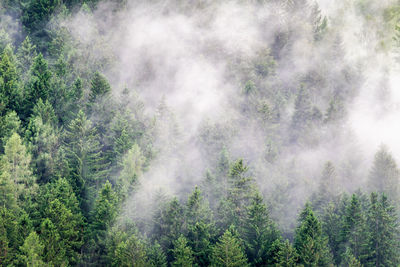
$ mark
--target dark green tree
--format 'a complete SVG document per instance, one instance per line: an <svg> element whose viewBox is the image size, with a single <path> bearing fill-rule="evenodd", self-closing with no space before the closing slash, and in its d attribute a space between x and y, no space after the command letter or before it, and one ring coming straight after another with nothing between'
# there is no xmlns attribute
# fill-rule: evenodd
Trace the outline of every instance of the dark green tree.
<svg viewBox="0 0 400 267"><path fill-rule="evenodd" d="M330 252L327 245L327 238L323 234L321 224L317 218L314 214L309 203L306 203L306 205L299 217L299 225L296 229L294 244L294 247L299 255L298 260L298 264L302 264L305 266L329 266L332 262Z"/></svg>
<svg viewBox="0 0 400 267"><path fill-rule="evenodd" d="M25 100L24 111L22 116L21 116L24 121L26 121L30 115L35 104L39 99L46 101L52 91L51 84L52 73L48 68L48 64L41 53L39 55L35 57L33 64L30 71L30 77L29 81L26 86L24 96Z"/></svg>
<svg viewBox="0 0 400 267"><path fill-rule="evenodd" d="M257 193L248 207L248 213L247 218L244 225L243 236L249 261L256 266L261 266L266 263L270 256L270 252L272 245L276 240L280 240L280 234L275 225L270 218L262 197L259 193Z"/></svg>
<svg viewBox="0 0 400 267"><path fill-rule="evenodd" d="M104 264L106 259L106 242L107 232L111 227L115 220L118 213L118 200L110 182L106 181L98 196L96 200L95 205L90 218L91 223L89 226L90 243L89 241L86 245L86 254L89 263Z"/></svg>
<svg viewBox="0 0 400 267"><path fill-rule="evenodd" d="M38 234L36 232L32 232L26 239L23 245L20 249L22 253L23 254L19 257L21 258L21 262L26 266L44 267L49 265L44 263L42 258L43 250L43 246L40 241Z"/></svg>
<svg viewBox="0 0 400 267"><path fill-rule="evenodd" d="M172 251L173 256L174 260L172 263L172 266L177 267L192 267L194 263L193 251L187 243L186 239L182 234L178 239L173 242L174 247Z"/></svg>
<svg viewBox="0 0 400 267"><path fill-rule="evenodd" d="M76 194L86 215L94 198L95 193L106 180L107 172L105 161L102 155L102 148L99 142L97 133L95 128L93 128L91 122L81 110L77 116L77 118L70 123L65 133L63 140L63 148L65 152L69 170L69 181L73 187Z"/></svg>
<svg viewBox="0 0 400 267"><path fill-rule="evenodd" d="M372 193L370 197L370 205L367 216L368 238L368 257L365 266L397 266L399 263L399 244L399 230L398 221L394 207L390 204L388 199L385 194L380 195L380 198L376 193Z"/></svg>
<svg viewBox="0 0 400 267"><path fill-rule="evenodd" d="M19 111L21 108L22 94L20 83L19 74L17 68L17 63L12 48L8 45L3 51L0 56L0 115L3 115L6 111L11 110L9 111L15 110Z"/></svg>
<svg viewBox="0 0 400 267"><path fill-rule="evenodd" d="M218 267L235 267L250 266L247 259L243 248L240 240L228 229L220 238L216 245L214 246L211 257L211 265Z"/></svg>
<svg viewBox="0 0 400 267"><path fill-rule="evenodd" d="M94 102L98 97L101 97L109 93L110 93L111 89L110 85L106 78L101 74L99 72L95 72L91 81L91 84L89 96L89 100L90 102Z"/></svg>

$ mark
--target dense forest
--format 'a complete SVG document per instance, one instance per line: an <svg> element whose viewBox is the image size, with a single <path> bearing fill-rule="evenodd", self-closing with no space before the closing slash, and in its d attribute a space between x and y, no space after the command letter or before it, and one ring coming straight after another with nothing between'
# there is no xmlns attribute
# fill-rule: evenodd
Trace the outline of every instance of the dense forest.
<svg viewBox="0 0 400 267"><path fill-rule="evenodd" d="M396 162L400 156L399 102L400 68L400 1L395 0L5 0L0 0L0 266L7 266L278 266L400 266L400 171Z"/></svg>

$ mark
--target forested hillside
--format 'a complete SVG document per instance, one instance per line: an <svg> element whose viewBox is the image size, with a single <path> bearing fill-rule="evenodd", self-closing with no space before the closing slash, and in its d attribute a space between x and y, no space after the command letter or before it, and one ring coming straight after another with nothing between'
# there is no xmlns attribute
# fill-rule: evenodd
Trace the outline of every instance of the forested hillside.
<svg viewBox="0 0 400 267"><path fill-rule="evenodd" d="M400 171L396 161L400 160L400 1L395 0L16 0L0 0L0 266L241 266L400 266Z"/></svg>

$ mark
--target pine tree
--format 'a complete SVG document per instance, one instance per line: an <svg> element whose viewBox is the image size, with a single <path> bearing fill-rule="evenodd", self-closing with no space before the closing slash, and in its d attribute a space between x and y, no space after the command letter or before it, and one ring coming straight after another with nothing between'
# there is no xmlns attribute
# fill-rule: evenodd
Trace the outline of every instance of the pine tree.
<svg viewBox="0 0 400 267"><path fill-rule="evenodd" d="M8 110L20 110L21 106L21 92L19 76L16 65L16 60L12 48L8 45L3 51L0 56L0 115L4 113Z"/></svg>
<svg viewBox="0 0 400 267"><path fill-rule="evenodd" d="M76 119L71 122L66 131L63 142L63 148L65 152L70 173L68 179L74 189L76 195L80 201L84 212L87 213L96 192L105 181L107 173L105 161L102 155L102 149L98 140L98 136L95 128L93 128L91 123L81 110L78 114Z"/></svg>
<svg viewBox="0 0 400 267"><path fill-rule="evenodd" d="M366 249L367 243L366 230L365 218L359 198L356 194L353 194L351 198L350 203L347 205L341 232L342 244L348 246L349 250L354 257L364 263L366 256ZM347 248L342 248L341 252L343 253Z"/></svg>
<svg viewBox="0 0 400 267"><path fill-rule="evenodd" d="M19 67L23 76L27 74L33 63L34 59L37 55L36 51L36 47L31 41L28 35L25 39L22 43L18 49L17 54L18 59L20 64L19 63Z"/></svg>
<svg viewBox="0 0 400 267"><path fill-rule="evenodd" d="M38 177L40 182L45 183L55 176L57 171L58 151L60 143L59 137L60 133L57 127L57 120L52 107L48 101L44 102L40 99L39 100L33 109L33 112L28 125L25 138L27 139L29 145L29 149L33 157L33 160L35 173Z"/></svg>
<svg viewBox="0 0 400 267"><path fill-rule="evenodd" d="M91 240L86 246L92 246L87 248L87 255L89 262L96 263L104 263L105 259L106 251L106 242L107 232L110 228L114 222L118 212L118 200L110 182L106 181L97 198L95 204L94 209L91 214L91 223L89 226L89 233Z"/></svg>
<svg viewBox="0 0 400 267"><path fill-rule="evenodd" d="M220 238L216 245L214 246L211 257L211 266L220 267L238 267L249 266L245 253L240 241L237 237L232 234L231 230L228 229Z"/></svg>
<svg viewBox="0 0 400 267"><path fill-rule="evenodd" d="M305 266L329 266L331 263L331 256L327 246L327 239L323 234L321 224L316 217L313 212L309 203L307 203L305 207L301 213L299 217L299 225L296 230L295 237L294 246L299 256L298 260L298 264L302 264Z"/></svg>
<svg viewBox="0 0 400 267"><path fill-rule="evenodd" d="M242 159L239 159L231 165L229 173L228 182L228 194L226 200L221 201L220 212L222 219L226 221L221 223L226 225L221 228L226 228L228 225L233 224L238 227L239 231L241 231L243 227L244 222L244 218L246 218L247 212L246 208L250 203L253 195L255 191L254 190L253 178L246 175L248 168L244 163Z"/></svg>
<svg viewBox="0 0 400 267"><path fill-rule="evenodd" d="M98 97L101 97L109 93L110 93L111 89L110 85L107 80L103 75L98 72L95 72L91 81L91 85L90 89L89 100L90 102L94 102Z"/></svg>
<svg viewBox="0 0 400 267"><path fill-rule="evenodd" d="M212 219L211 211L201 195L201 191L196 187L188 199L185 210L185 220L187 236L188 243L192 249L195 260L196 263L201 266L208 266L210 262L209 261L209 256L211 252L211 240L213 236L214 230L214 225Z"/></svg>
<svg viewBox="0 0 400 267"><path fill-rule="evenodd" d="M246 247L248 258L255 266L260 266L264 264L270 257L269 253L272 247L273 242L280 239L280 235L277 228L269 217L266 206L263 202L262 196L258 192L253 199L248 209L248 213L247 218L244 225L244 239Z"/></svg>
<svg viewBox="0 0 400 267"><path fill-rule="evenodd" d="M148 266L148 262L144 245L135 235L130 235L126 241L123 241L118 244L115 251L115 255L113 263L113 266L139 267Z"/></svg>
<svg viewBox="0 0 400 267"><path fill-rule="evenodd" d="M59 244L61 249L65 250L65 256L64 261L70 264L77 264L80 250L83 244L83 235L82 231L83 223L82 219L71 212L59 199L54 199L49 203L47 208L45 212L45 217L43 218L48 218L52 223L57 231L60 237L58 244Z"/></svg>
<svg viewBox="0 0 400 267"><path fill-rule="evenodd" d="M24 207L28 207L30 200L37 190L36 178L33 176L32 171L30 166L31 162L31 155L27 152L26 148L22 143L20 136L16 133L14 133L7 142L5 146L5 153L1 159L1 175L5 177L2 179L14 182L15 186L15 194L16 199L22 203Z"/></svg>
<svg viewBox="0 0 400 267"><path fill-rule="evenodd" d="M297 262L298 256L296 251L292 246L289 241L290 240L286 240L283 242L278 241L279 243L279 249L276 256L275 257L275 262L276 262L275 266L280 267L292 267L297 266Z"/></svg>
<svg viewBox="0 0 400 267"><path fill-rule="evenodd" d="M22 132L21 122L16 112L14 111L10 111L4 116L0 118L0 151L4 153L4 146L12 135L13 133L17 133L21 136Z"/></svg>
<svg viewBox="0 0 400 267"><path fill-rule="evenodd" d="M43 247L36 232L32 232L26 239L23 245L20 249L23 254L21 257L22 261L23 262L25 266L36 267L43 267L48 265L44 263L42 259Z"/></svg>
<svg viewBox="0 0 400 267"><path fill-rule="evenodd" d="M334 166L329 160L324 166L321 179L319 183L317 192L312 195L311 200L313 208L316 212L321 213L324 208L329 202L334 200L339 191L338 188L337 178Z"/></svg>
<svg viewBox="0 0 400 267"><path fill-rule="evenodd" d="M394 199L398 199L399 185L399 171L396 163L394 159L385 146L381 146L375 155L373 166L370 172L368 181L369 189L372 191L383 192L387 193L390 198Z"/></svg>
<svg viewBox="0 0 400 267"><path fill-rule="evenodd" d="M292 121L291 126L293 130L297 135L292 138L296 138L298 137L305 132L308 127L309 127L312 114L312 107L309 94L307 90L304 85L301 85L301 86L296 97L295 103L295 107L294 113L292 117Z"/></svg>
<svg viewBox="0 0 400 267"><path fill-rule="evenodd" d="M48 68L48 64L41 53L35 57L34 62L31 68L30 73L30 79L25 90L25 95L24 93L25 101L24 112L22 116L23 120L27 120L31 113L32 109L37 101L40 99L46 101L51 91L51 83L52 73Z"/></svg>
<svg viewBox="0 0 400 267"><path fill-rule="evenodd" d="M335 202L330 202L324 209L321 216L321 221L323 233L328 237L328 243L331 253L332 251L334 261L336 265L339 265L341 261L342 251L341 247L342 245L341 233L342 229L342 224L344 215L341 206Z"/></svg>
<svg viewBox="0 0 400 267"><path fill-rule="evenodd" d="M63 240L61 238L57 228L54 225L50 219L46 218L41 224L40 229L40 238L43 245L43 260L48 263L54 265L60 266L68 264L68 260L66 258L66 253Z"/></svg>
<svg viewBox="0 0 400 267"><path fill-rule="evenodd" d="M367 218L368 232L368 258L366 264L368 266L396 266L400 263L399 258L399 239L399 230L398 221L394 207L390 205L389 201L385 194L382 194L379 199L377 193L372 193L370 197L370 205Z"/></svg>
<svg viewBox="0 0 400 267"><path fill-rule="evenodd" d="M122 170L120 174L117 179L116 184L117 190L122 199L126 198L129 194L133 192L139 181L138 180L142 173L142 169L146 159L142 154L140 147L136 143L132 147L123 158L122 165Z"/></svg>
<svg viewBox="0 0 400 267"><path fill-rule="evenodd" d="M184 219L183 209L178 200L175 198L159 210L159 212L155 216L154 220L153 239L159 241L161 246L167 253L167 259L170 263L173 256L169 253L171 248L172 250L173 241L178 239L182 231Z"/></svg>
<svg viewBox="0 0 400 267"><path fill-rule="evenodd" d="M166 256L158 242L156 242L148 248L148 253L147 251L149 267L150 266L153 267L167 267L167 260Z"/></svg>
<svg viewBox="0 0 400 267"><path fill-rule="evenodd" d="M194 262L193 252L190 247L191 246L188 246L186 238L182 235L178 238L178 239L173 242L174 249L172 251L173 256L174 260L172 263L172 266L179 267L192 267Z"/></svg>

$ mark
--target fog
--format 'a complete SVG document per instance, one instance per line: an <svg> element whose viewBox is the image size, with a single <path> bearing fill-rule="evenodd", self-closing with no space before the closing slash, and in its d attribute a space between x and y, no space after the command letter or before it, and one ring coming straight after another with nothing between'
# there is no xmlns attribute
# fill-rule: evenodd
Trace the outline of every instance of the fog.
<svg viewBox="0 0 400 267"><path fill-rule="evenodd" d="M83 50L89 47L91 52L75 64L94 64L101 61L102 70L111 82L114 94L118 95L125 87L136 93L144 104L146 115L156 119L154 146L158 153L140 179L140 190L128 200L126 211L132 216L147 217L155 194L161 191L184 199L195 185L201 185L207 169L213 169L222 148L226 147L232 160L243 157L267 201L276 197L275 188L287 188L288 208L285 224L292 224L298 211L317 186L325 161L332 161L336 169L341 189L349 192L363 187L375 152L381 144L386 144L397 160L400 160L400 127L398 123L400 94L398 90L400 75L392 44L393 30L383 16L384 10L395 1L370 1L363 7L356 6L352 1L321 0L316 2L297 1L234 1L193 1L184 5L179 1L127 1L127 8L121 11L111 3L103 3L91 14L83 10L65 20L63 24L71 34L77 48ZM331 99L337 97L343 100L344 114L338 121L312 127L305 140L291 141L291 123L296 95L303 82L309 88L313 106L318 108L325 117ZM265 100L271 111L278 102L279 124L271 122L261 123L249 106L258 104L260 100ZM314 22L319 17L327 17L327 27L316 42ZM258 59L269 64L268 74L257 74L251 69ZM246 95L244 90L247 80L255 81L258 94ZM305 7L319 4L320 14L310 14ZM373 21L367 19L367 13L376 14ZM290 40L282 45L281 40ZM266 158L266 151L272 151Z"/></svg>

